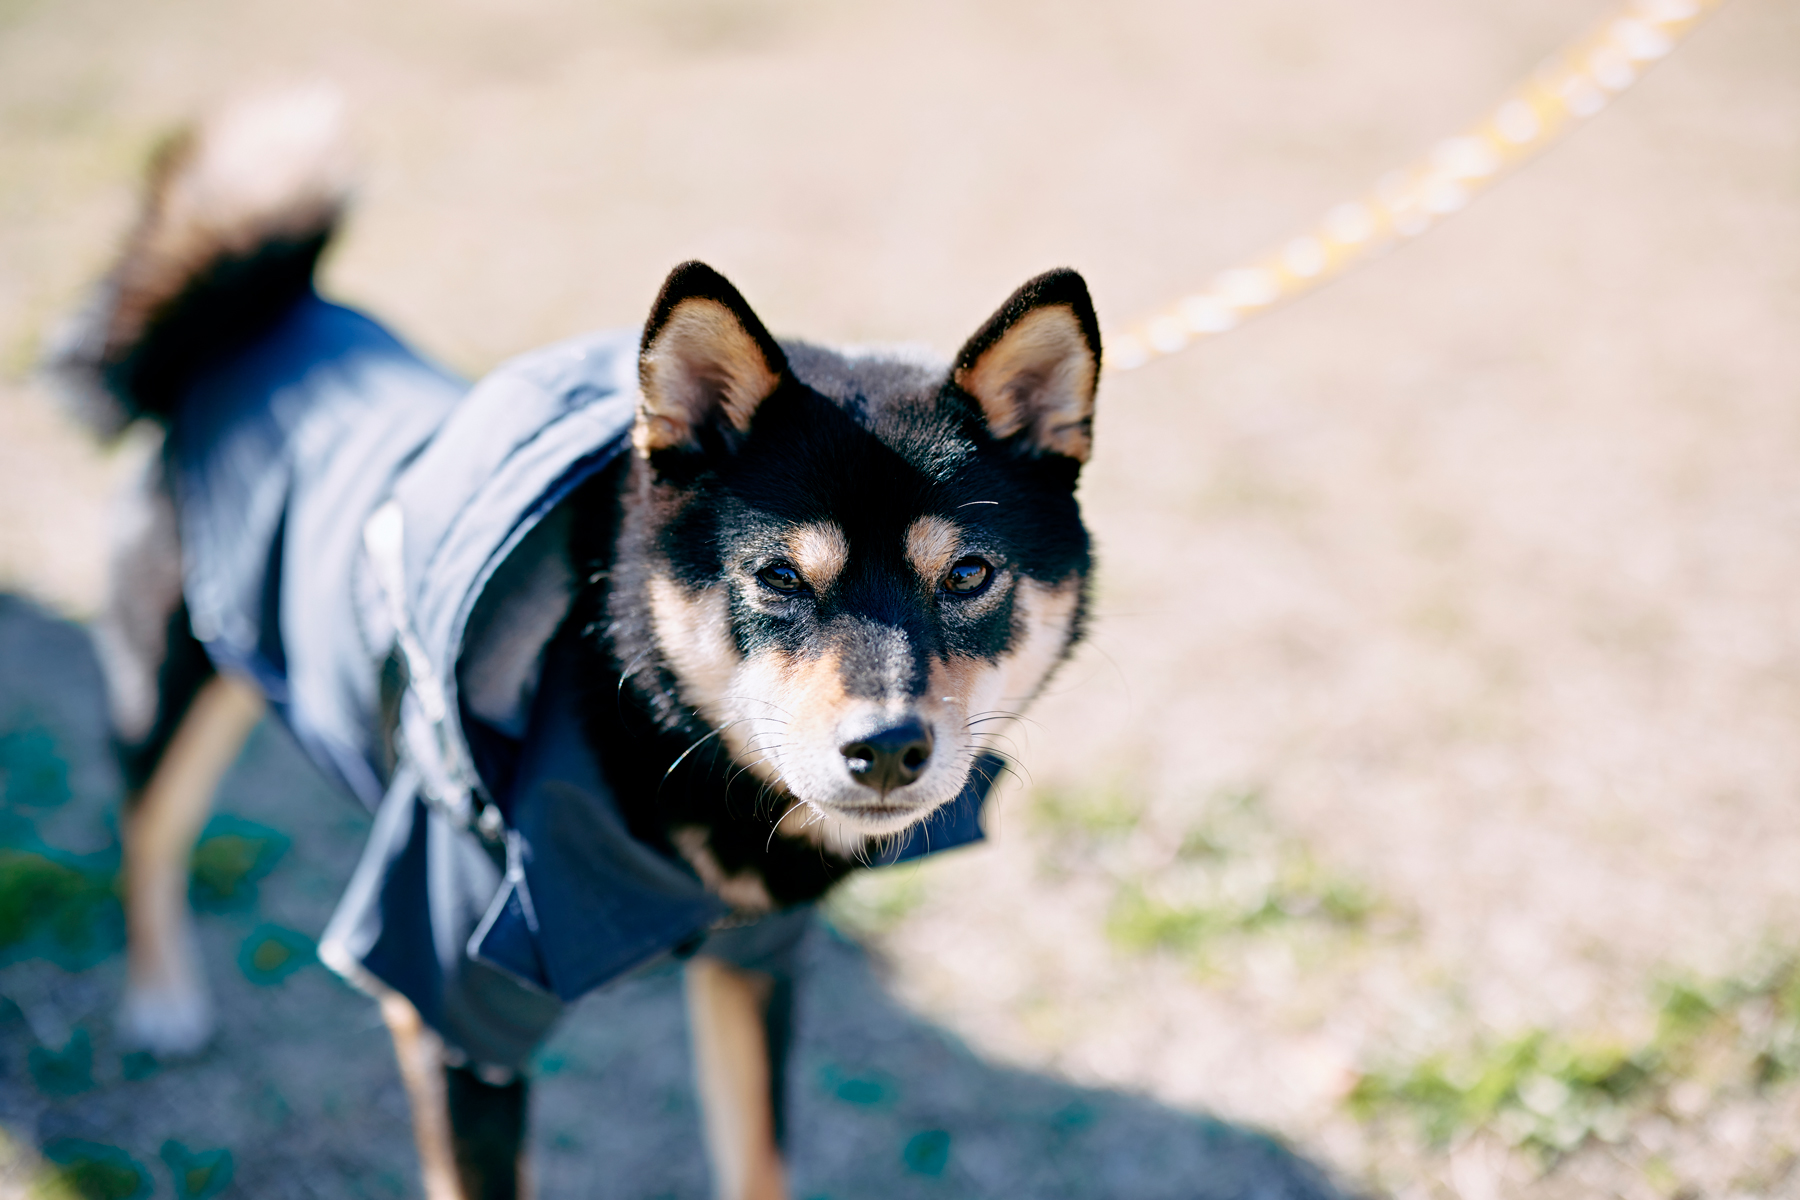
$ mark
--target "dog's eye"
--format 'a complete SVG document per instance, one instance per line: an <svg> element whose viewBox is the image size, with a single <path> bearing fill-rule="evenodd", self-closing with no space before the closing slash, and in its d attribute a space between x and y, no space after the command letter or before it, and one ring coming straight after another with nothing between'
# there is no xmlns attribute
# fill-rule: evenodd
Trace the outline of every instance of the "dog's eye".
<svg viewBox="0 0 1800 1200"><path fill-rule="evenodd" d="M757 573L758 580L765 586L778 593L790 595L803 591L806 586L804 580L796 568L786 562L777 562L766 567Z"/></svg>
<svg viewBox="0 0 1800 1200"><path fill-rule="evenodd" d="M982 559L971 556L960 560L951 566L942 585L943 589L952 594L965 597L978 594L986 588L993 575L992 567Z"/></svg>

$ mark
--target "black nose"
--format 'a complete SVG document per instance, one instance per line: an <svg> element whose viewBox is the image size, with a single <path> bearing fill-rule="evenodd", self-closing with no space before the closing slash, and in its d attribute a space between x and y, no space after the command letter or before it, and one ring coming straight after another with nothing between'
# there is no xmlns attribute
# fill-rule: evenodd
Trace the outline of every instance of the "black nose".
<svg viewBox="0 0 1800 1200"><path fill-rule="evenodd" d="M932 752L933 740L929 730L916 716L840 747L851 773L859 782L883 794L914 781L923 773Z"/></svg>

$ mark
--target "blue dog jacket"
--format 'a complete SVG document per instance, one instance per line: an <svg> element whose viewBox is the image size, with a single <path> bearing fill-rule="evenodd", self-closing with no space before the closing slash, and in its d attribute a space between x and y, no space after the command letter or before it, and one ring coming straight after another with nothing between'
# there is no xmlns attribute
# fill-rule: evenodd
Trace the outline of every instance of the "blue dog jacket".
<svg viewBox="0 0 1800 1200"><path fill-rule="evenodd" d="M556 635L576 585L556 519L570 491L626 450L634 413L637 331L585 335L511 360L472 387L422 359L369 318L309 295L255 343L193 382L165 450L180 504L185 597L195 633L219 668L255 678L310 758L376 813L367 848L321 941L320 957L351 980L373 978L405 995L454 1050L480 1063L520 1067L568 1002L660 956L705 942L707 953L780 975L811 913L806 906L726 929L730 910L684 863L632 837L580 728L568 659ZM973 771L968 788L879 863L900 861L980 839L979 815L997 760ZM383 718L382 673L405 667L397 720Z"/></svg>

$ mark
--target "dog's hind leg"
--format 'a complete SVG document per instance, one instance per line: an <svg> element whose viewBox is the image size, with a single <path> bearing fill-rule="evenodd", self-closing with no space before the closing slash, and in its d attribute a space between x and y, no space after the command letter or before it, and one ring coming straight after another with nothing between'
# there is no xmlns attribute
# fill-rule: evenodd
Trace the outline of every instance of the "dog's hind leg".
<svg viewBox="0 0 1800 1200"><path fill-rule="evenodd" d="M684 974L707 1147L719 1200L786 1200L788 1193L778 1139L781 1071L778 1058L785 1049L789 988L764 973L742 970L702 954L689 960Z"/></svg>
<svg viewBox="0 0 1800 1200"><path fill-rule="evenodd" d="M187 893L191 854L210 809L215 788L263 712L262 694L252 685L230 676L212 675L197 689L143 789L128 801L124 838L129 981L120 1018L120 1035L126 1041L166 1055L196 1051L211 1033L210 1005L199 961Z"/></svg>
<svg viewBox="0 0 1800 1200"><path fill-rule="evenodd" d="M115 503L108 594L93 635L107 683L116 745L125 779L124 846L129 979L120 1015L121 1040L166 1055L198 1050L211 1031L210 1007L196 954L186 892L191 850L210 808L213 790L262 711L261 695L247 683L219 677L190 629L181 590L180 551L173 503L164 484L160 458L153 454Z"/></svg>

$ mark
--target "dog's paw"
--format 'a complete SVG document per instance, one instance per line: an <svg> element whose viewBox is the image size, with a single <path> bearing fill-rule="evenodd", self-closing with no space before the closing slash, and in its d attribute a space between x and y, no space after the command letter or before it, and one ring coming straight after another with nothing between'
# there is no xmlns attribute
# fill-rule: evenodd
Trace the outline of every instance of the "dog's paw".
<svg viewBox="0 0 1800 1200"><path fill-rule="evenodd" d="M201 989L168 987L146 988L130 987L127 991L117 1017L116 1030L120 1043L127 1048L148 1051L159 1057L178 1057L198 1053L210 1040L216 1028L210 998Z"/></svg>

